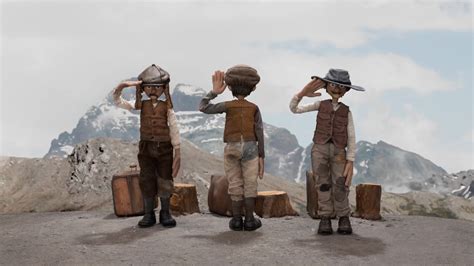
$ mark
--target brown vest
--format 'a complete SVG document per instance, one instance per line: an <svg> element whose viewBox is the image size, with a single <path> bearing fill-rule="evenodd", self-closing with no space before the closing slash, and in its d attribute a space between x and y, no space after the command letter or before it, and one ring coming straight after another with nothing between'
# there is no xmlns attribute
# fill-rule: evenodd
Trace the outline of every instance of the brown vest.
<svg viewBox="0 0 474 266"><path fill-rule="evenodd" d="M171 141L170 134L168 123L168 107L166 103L162 101L158 101L157 107L153 107L151 100L143 100L142 103L140 118L141 125L140 128L140 140L159 141Z"/></svg>
<svg viewBox="0 0 474 266"><path fill-rule="evenodd" d="M342 103L340 105L336 112L333 110L333 106L330 100L321 101L317 117L317 121L316 128L313 139L313 142L319 144L324 144L331 140L336 147L343 148L347 147L347 131L348 119L349 107Z"/></svg>
<svg viewBox="0 0 474 266"><path fill-rule="evenodd" d="M255 141L257 140L255 132L255 114L257 110L257 106L254 104L245 100L234 100L225 102L226 110L226 120L224 132L224 142L240 142L242 137L243 141Z"/></svg>

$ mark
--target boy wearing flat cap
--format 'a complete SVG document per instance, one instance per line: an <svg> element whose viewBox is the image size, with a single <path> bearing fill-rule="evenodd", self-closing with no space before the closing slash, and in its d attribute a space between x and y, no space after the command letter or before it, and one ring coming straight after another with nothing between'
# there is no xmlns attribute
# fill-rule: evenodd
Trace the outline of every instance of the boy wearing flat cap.
<svg viewBox="0 0 474 266"><path fill-rule="evenodd" d="M155 210L155 199L157 195L160 197L161 208L159 216L159 221L162 226L167 227L172 227L176 226L176 222L171 215L169 210L170 202L170 198L174 188L173 177L177 176L180 166L180 145L179 130L177 124L169 91L169 86L170 78L168 72L153 64L142 72L138 77L138 81L125 81L120 83L114 90L114 98L115 104L119 107L129 110L135 109L140 111L140 136L138 158L140 169L139 182L141 191L144 198L144 205L145 213L142 219L138 223L138 227L149 227L156 224ZM136 99L134 107L122 98L121 95L123 88L136 86ZM165 101L158 100L163 93L167 96ZM142 101L142 95L143 91L149 99Z"/></svg>
<svg viewBox="0 0 474 266"><path fill-rule="evenodd" d="M257 194L257 177L263 178L264 170L264 144L263 123L258 106L244 99L255 89L260 77L255 69L246 65L237 65L224 72L216 70L212 78L213 88L200 102L199 110L207 114L226 113L226 120L224 132L224 140L226 144L224 152L224 165L229 184L228 192L231 198L233 217L228 224L231 230L239 231L243 230L252 231L261 227L261 222L258 218L254 217L255 201ZM223 92L228 85L235 100L212 104L209 102ZM242 220L242 205L245 205L245 221Z"/></svg>
<svg viewBox="0 0 474 266"><path fill-rule="evenodd" d="M330 218L334 212L339 218L337 233L342 234L352 234L352 229L349 218L350 210L348 196L353 174L353 164L355 157L355 133L352 115L348 106L338 101L351 89L362 91L366 89L351 84L348 71L340 69L330 69L328 73L324 78L313 76L311 81L297 94L293 97L290 103L290 110L294 113L301 113L313 111L318 111L313 141L313 147L311 152L312 168L315 175L318 192L318 213L321 217L318 234L333 234ZM303 97L316 97L322 94L316 91L326 87L326 91L333 99L320 101L304 106L297 106Z"/></svg>

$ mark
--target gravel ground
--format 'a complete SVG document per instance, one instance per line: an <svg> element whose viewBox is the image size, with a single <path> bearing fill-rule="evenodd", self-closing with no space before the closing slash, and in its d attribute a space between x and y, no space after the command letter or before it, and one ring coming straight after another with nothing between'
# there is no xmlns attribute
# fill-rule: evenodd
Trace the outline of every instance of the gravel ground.
<svg viewBox="0 0 474 266"><path fill-rule="evenodd" d="M0 215L0 264L7 265L56 264L64 265L77 264L109 265L178 264L218 265L229 264L256 264L272 265L276 264L311 265L317 264L388 265L410 264L423 265L443 264L472 265L474 241L474 222L468 221L438 218L413 216L395 216L385 217L383 221L369 221L352 218L355 234L348 236L339 235L321 236L316 234L318 221L303 217L263 219L263 227L256 232L234 232L227 229L228 219L208 214L196 214L177 217L178 226L168 230L158 225L145 229L136 228L136 224L140 217L118 218L108 212L94 211L78 211L76 212L58 212L11 214ZM334 228L338 221L333 221Z"/></svg>

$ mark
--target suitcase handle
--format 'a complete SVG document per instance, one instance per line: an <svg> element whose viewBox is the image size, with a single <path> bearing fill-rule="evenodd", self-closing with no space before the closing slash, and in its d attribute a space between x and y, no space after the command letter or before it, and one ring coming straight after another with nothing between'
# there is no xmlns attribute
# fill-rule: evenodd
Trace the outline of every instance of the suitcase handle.
<svg viewBox="0 0 474 266"><path fill-rule="evenodd" d="M138 169L136 164L133 164L129 166L132 171L137 171Z"/></svg>

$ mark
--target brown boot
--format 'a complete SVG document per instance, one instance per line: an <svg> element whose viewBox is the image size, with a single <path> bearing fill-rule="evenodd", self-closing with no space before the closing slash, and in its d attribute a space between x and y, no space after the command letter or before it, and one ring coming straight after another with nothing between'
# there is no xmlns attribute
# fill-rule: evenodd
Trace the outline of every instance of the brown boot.
<svg viewBox="0 0 474 266"><path fill-rule="evenodd" d="M159 221L162 226L167 227L174 227L176 226L176 222L174 218L172 216L170 212L170 197L160 197L161 207L160 213L159 216Z"/></svg>
<svg viewBox="0 0 474 266"><path fill-rule="evenodd" d="M330 217L322 217L320 221L318 230L318 234L325 235L329 235L333 233L332 224L331 226L331 221Z"/></svg>
<svg viewBox="0 0 474 266"><path fill-rule="evenodd" d="M243 200L238 200L240 201L232 201L232 207L233 217L229 222L229 227L231 230L238 231L242 231L243 229L242 209Z"/></svg>
<svg viewBox="0 0 474 266"><path fill-rule="evenodd" d="M352 229L349 217L348 216L344 216L339 218L338 227L337 233L338 232L340 234L352 234Z"/></svg>
<svg viewBox="0 0 474 266"><path fill-rule="evenodd" d="M261 227L262 225L260 219L254 217L255 199L256 198L245 198L245 215L244 230L249 231L253 231Z"/></svg>
<svg viewBox="0 0 474 266"><path fill-rule="evenodd" d="M151 198L145 198L144 201L144 206L145 214L142 219L138 222L138 226L142 228L150 227L156 224L156 218L154 210L155 206L155 201L154 197L149 197Z"/></svg>

